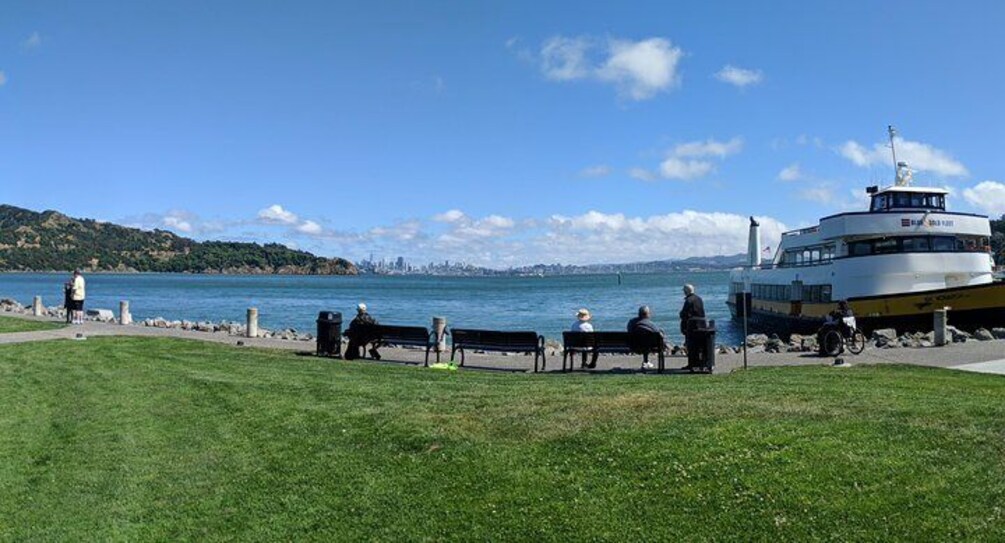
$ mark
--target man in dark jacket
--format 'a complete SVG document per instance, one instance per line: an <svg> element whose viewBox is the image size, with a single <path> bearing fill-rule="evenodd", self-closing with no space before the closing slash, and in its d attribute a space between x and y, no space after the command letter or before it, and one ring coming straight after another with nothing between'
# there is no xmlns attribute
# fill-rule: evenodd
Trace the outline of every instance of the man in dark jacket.
<svg viewBox="0 0 1005 543"><path fill-rule="evenodd" d="M694 286L687 284L682 288L685 296L684 304L679 314L680 318L680 329L685 338L685 344L688 354L688 363L683 369L694 370L702 363L707 355L704 351L704 342L700 340L695 333L697 329L705 326L705 312L702 298L696 294Z"/></svg>
<svg viewBox="0 0 1005 543"><path fill-rule="evenodd" d="M627 331L629 334L629 344L633 351L640 352L647 350L650 344L652 333L659 334L662 344L662 339L665 335L663 330L658 327L651 319L651 309L647 306L643 306L639 308L637 317L630 320L627 325ZM644 362L642 368L643 370L653 368L652 363Z"/></svg>
<svg viewBox="0 0 1005 543"><path fill-rule="evenodd" d="M345 357L348 361L362 356L362 351L368 343L374 342L377 339L375 335L378 322L368 313L366 304L360 303L357 307L357 316L351 321L346 333L349 340ZM380 360L380 355L377 349L376 342L369 351L373 359Z"/></svg>

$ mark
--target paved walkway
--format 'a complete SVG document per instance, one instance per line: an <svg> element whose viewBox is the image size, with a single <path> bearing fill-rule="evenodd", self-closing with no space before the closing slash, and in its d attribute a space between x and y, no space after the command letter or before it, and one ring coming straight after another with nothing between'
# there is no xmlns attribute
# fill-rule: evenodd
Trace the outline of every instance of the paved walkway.
<svg viewBox="0 0 1005 543"><path fill-rule="evenodd" d="M949 367L953 369L965 371L1002 375L1005 375L1005 359L991 361L953 366Z"/></svg>
<svg viewBox="0 0 1005 543"><path fill-rule="evenodd" d="M1005 341L975 341L943 347L883 349L867 348L860 356L848 355L843 358L850 364L873 364L896 363L938 367L1005 375ZM0 334L0 344L63 339L73 339L79 332L86 337L117 336L170 337L235 345L239 342L245 346L307 352L314 352L315 342L242 337L225 334L91 322L55 330ZM506 371L530 371L533 367L533 356L468 353L465 367ZM748 367L803 365L829 365L833 360L810 353L776 353L750 352L748 358ZM637 356L600 356L596 372L637 372L642 360ZM384 362L422 363L425 350L387 348L381 350ZM720 355L716 359L716 373L727 373L744 366L742 354ZM561 369L561 353L549 349L546 370L555 373ZM667 357L667 368L678 369L686 363L684 357ZM8 315L33 320L52 320L4 313ZM684 373L676 370L669 373Z"/></svg>

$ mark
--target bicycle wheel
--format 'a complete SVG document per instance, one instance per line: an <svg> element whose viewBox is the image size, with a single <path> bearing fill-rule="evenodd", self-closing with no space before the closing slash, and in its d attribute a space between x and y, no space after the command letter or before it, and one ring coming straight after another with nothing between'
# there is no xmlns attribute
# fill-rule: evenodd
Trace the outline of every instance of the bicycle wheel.
<svg viewBox="0 0 1005 543"><path fill-rule="evenodd" d="M837 356L842 352L844 345L844 341L842 336L838 330L830 330L823 335L821 346L820 344L821 353L826 356Z"/></svg>
<svg viewBox="0 0 1005 543"><path fill-rule="evenodd" d="M866 339L863 333L859 330L855 330L851 337L848 340L848 347L850 352L856 355L861 354L865 348L866 343Z"/></svg>

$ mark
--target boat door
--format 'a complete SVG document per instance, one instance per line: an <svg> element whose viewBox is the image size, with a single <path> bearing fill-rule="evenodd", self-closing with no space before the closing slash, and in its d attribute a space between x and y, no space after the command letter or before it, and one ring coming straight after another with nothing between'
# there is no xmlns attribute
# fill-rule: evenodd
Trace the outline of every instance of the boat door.
<svg viewBox="0 0 1005 543"><path fill-rule="evenodd" d="M789 314L792 316L800 316L802 312L802 298L803 300L802 292L803 282L799 280L795 280L791 282L790 295L790 309Z"/></svg>

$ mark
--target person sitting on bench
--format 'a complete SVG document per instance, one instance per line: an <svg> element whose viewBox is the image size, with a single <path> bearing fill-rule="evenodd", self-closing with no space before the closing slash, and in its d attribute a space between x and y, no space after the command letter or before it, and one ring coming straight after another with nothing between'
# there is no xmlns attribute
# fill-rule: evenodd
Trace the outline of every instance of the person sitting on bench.
<svg viewBox="0 0 1005 543"><path fill-rule="evenodd" d="M642 352L646 346L640 343L640 339L653 333L659 334L661 338L665 337L664 331L655 324L651 319L651 311L649 306L641 306L638 310L638 316L630 320L627 325L627 330L630 334L629 341L632 350L638 352ZM655 366L650 362L644 362L642 366L642 370L651 369Z"/></svg>
<svg viewBox="0 0 1005 543"><path fill-rule="evenodd" d="M588 309L582 308L577 313L577 319L571 326L570 331L575 332L582 332L591 333L595 331L591 323L589 322L592 317ZM587 352L582 352L582 365L591 369L596 367L598 357L598 353L594 350L589 364L586 363Z"/></svg>
<svg viewBox="0 0 1005 543"><path fill-rule="evenodd" d="M351 321L346 333L349 340L345 357L348 361L363 356L363 351L368 343L374 342L377 338L375 336L375 330L378 323L367 311L367 307L365 303L360 303L357 307L357 316ZM373 344L369 352L372 358L379 361L381 357L377 349L377 345Z"/></svg>

